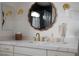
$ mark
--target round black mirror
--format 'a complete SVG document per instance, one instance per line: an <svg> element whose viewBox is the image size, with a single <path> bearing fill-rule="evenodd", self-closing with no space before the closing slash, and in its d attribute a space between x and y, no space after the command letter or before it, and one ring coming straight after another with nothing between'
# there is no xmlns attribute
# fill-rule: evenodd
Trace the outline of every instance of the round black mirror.
<svg viewBox="0 0 79 59"><path fill-rule="evenodd" d="M32 27L38 30L46 30L52 27L55 22L56 18L56 9L54 5L52 4L54 3L46 2L37 2L33 4L30 9L28 15L29 21Z"/></svg>

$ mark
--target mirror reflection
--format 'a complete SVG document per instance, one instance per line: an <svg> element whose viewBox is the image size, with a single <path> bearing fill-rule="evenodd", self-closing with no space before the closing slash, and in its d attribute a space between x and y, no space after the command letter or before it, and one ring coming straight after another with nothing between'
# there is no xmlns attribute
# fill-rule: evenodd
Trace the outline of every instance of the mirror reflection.
<svg viewBox="0 0 79 59"><path fill-rule="evenodd" d="M55 22L56 12L56 11L53 5L51 4L53 3L47 2L37 2L35 3L31 6L31 7L29 11L28 18L29 16L29 21L32 27L39 30L45 30L50 28L50 26L51 28L54 22ZM52 14L52 8L54 11L53 10L54 14Z"/></svg>

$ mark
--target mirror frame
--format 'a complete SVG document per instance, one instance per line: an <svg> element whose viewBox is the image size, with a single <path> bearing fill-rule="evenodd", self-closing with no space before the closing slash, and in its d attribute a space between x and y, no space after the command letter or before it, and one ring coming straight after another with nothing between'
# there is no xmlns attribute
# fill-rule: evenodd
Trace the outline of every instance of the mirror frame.
<svg viewBox="0 0 79 59"><path fill-rule="evenodd" d="M48 30L49 29L53 27L56 21L57 13L57 11L55 5L51 2L50 2L52 6L52 12L53 16L51 16L55 18L51 20L53 21L52 24L49 25L52 25L45 29L40 29L34 28L30 22L31 20L31 16L30 18L31 13L31 9L32 5L34 5L36 2L32 4L29 10L28 15L28 20L30 24L30 26L37 30L42 31ZM37 1L37 3L38 3L38 2Z"/></svg>

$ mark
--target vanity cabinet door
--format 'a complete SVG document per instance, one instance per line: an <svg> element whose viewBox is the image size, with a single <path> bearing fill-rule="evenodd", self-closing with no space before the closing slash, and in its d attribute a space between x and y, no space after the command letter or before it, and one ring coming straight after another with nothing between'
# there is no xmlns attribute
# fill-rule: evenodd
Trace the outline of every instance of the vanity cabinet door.
<svg viewBox="0 0 79 59"><path fill-rule="evenodd" d="M3 52L1 51L6 52L12 52L13 54L13 46L5 45L0 45L0 52Z"/></svg>
<svg viewBox="0 0 79 59"><path fill-rule="evenodd" d="M53 51L48 51L48 56L75 56L75 53L65 52Z"/></svg>
<svg viewBox="0 0 79 59"><path fill-rule="evenodd" d="M37 49L31 48L19 47L15 47L14 50L14 54L19 53L17 54L21 54L33 56L35 55L36 56L45 56L46 54L46 50Z"/></svg>
<svg viewBox="0 0 79 59"><path fill-rule="evenodd" d="M3 52L0 51L0 56L13 56L13 53Z"/></svg>
<svg viewBox="0 0 79 59"><path fill-rule="evenodd" d="M13 56L13 46L5 45L0 45L0 56Z"/></svg>

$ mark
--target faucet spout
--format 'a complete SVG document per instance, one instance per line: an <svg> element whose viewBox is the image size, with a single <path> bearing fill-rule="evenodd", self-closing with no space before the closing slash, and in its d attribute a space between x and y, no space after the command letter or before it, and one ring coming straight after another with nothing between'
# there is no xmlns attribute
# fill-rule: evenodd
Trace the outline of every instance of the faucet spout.
<svg viewBox="0 0 79 59"><path fill-rule="evenodd" d="M36 33L36 38L37 36L38 41L40 41L40 34L38 33Z"/></svg>

